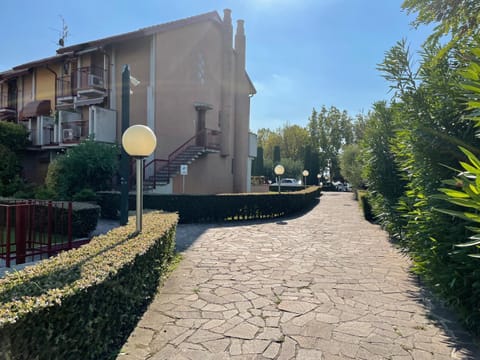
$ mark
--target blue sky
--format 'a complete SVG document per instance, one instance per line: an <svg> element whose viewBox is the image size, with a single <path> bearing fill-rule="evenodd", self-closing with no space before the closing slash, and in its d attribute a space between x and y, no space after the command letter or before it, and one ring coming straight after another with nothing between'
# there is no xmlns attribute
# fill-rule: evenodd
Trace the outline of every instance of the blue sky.
<svg viewBox="0 0 480 360"><path fill-rule="evenodd" d="M382 61L385 53L400 39L407 38L412 51L416 51L431 31L427 28L411 29L410 22L414 19L401 10L402 0L148 0L84 0L80 1L50 0L45 1L23 0L4 0L2 4L2 48L0 54L0 72L32 60L54 55L62 16L69 28L68 45L122 33L215 10L223 17L223 8L231 8L233 20L244 19L247 38L247 70L258 91L252 99L250 128L254 131L264 127L276 129L287 123L305 126L313 108L336 106L352 115L362 112L367 113L374 101L389 99L388 86L375 67Z"/></svg>

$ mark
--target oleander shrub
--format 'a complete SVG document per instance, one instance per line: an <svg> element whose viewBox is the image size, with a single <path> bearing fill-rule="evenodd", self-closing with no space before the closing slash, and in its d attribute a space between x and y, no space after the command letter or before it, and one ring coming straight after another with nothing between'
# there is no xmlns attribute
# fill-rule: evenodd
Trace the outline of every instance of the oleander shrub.
<svg viewBox="0 0 480 360"><path fill-rule="evenodd" d="M173 255L177 215L152 212L144 215L144 227L140 234L135 234L135 218L130 218L126 226L116 228L104 235L97 236L88 244L78 249L68 251L0 279L0 359L113 359L126 339L155 293L161 276Z"/></svg>

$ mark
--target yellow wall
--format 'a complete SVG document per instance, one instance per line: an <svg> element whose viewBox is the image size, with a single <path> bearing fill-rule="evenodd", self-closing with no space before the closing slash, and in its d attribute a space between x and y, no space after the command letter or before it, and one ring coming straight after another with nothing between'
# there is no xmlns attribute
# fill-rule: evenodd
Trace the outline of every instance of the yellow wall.
<svg viewBox="0 0 480 360"><path fill-rule="evenodd" d="M115 72L116 84L114 84L117 94L116 99L118 114L117 138L121 139L121 120L122 116L121 107L121 100L122 92L121 90L122 72L124 65L129 64L131 75L141 82L139 85L131 89L133 93L130 97L130 125L147 123L147 88L149 84L150 54L150 38L148 37L143 39L139 39L125 43L120 46L115 47L115 59L116 67Z"/></svg>
<svg viewBox="0 0 480 360"><path fill-rule="evenodd" d="M35 100L50 100L52 108L52 110L55 106L55 75L47 69L43 68L37 68L35 71Z"/></svg>

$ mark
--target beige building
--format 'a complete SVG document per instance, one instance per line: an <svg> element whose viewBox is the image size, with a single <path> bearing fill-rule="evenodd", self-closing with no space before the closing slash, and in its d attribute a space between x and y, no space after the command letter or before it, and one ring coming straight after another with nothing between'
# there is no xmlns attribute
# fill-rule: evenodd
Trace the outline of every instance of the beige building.
<svg viewBox="0 0 480 360"><path fill-rule="evenodd" d="M246 192L250 190L250 177L251 161L256 151L256 136L249 131L250 98L256 91L245 69L245 44L244 21L238 20L234 36L230 9L226 9L222 20L216 11L119 35L62 48L52 57L17 66L0 74L0 120L22 122L30 131L31 144L24 166L26 179L39 183L43 182L48 164L59 150L77 144L92 134L96 141L119 142L121 138L121 82L123 69L128 63L131 74L130 124L146 124L156 133L158 145L154 153L145 163L146 183L153 191L170 193L205 193ZM180 176L180 165L188 165L188 175Z"/></svg>

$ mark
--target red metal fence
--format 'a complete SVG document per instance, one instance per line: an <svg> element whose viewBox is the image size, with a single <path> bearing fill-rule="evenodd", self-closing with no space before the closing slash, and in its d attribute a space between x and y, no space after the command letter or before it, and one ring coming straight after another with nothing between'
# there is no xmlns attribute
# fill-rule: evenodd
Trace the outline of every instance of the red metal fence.
<svg viewBox="0 0 480 360"><path fill-rule="evenodd" d="M0 266L10 267L14 263L19 264L44 258L51 256L63 250L72 249L72 202L60 202L29 200L22 200L0 204Z"/></svg>

